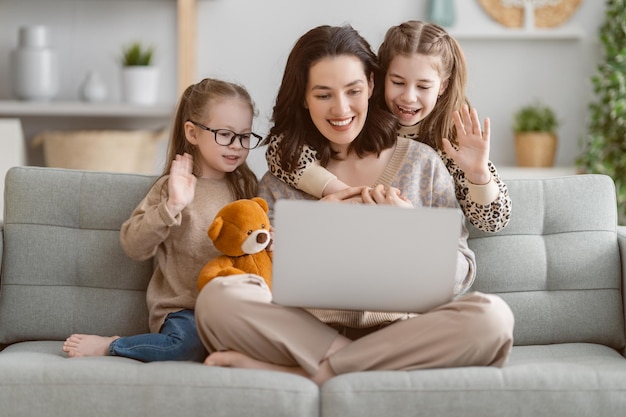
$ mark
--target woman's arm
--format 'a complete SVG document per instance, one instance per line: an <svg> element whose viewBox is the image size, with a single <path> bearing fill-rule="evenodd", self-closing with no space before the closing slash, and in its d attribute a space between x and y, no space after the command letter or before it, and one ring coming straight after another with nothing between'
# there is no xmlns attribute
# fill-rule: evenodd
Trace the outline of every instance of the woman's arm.
<svg viewBox="0 0 626 417"><path fill-rule="evenodd" d="M455 193L455 188L453 179L438 153L428 145L411 140L408 151L402 164L399 168L396 177L391 185L398 187L404 196L409 199L415 207L427 207L460 208ZM457 267L455 293L459 294L467 291L475 279L476 271L475 255L469 247L467 240L470 236L464 220L461 225L461 232L458 245Z"/></svg>

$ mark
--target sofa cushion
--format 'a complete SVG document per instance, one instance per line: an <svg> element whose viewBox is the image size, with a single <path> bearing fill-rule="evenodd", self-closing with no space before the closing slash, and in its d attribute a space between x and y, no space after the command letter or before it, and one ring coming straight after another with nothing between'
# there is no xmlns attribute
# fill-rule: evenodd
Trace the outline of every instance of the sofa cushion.
<svg viewBox="0 0 626 417"><path fill-rule="evenodd" d="M148 332L145 290L152 272L152 261L136 262L125 256L119 241L119 231L122 223L126 220L152 184L155 178L143 175L88 172L45 168L19 167L10 170L6 176L4 234L4 261L0 291L0 343L7 344L25 340L62 340L74 332L110 335L117 334L124 335Z"/></svg>
<svg viewBox="0 0 626 417"><path fill-rule="evenodd" d="M515 315L514 341L516 345L580 342L588 342L604 344L618 349L624 347L625 340L621 285L621 261L617 240L617 214L614 183L610 177L602 175L577 175L568 177L539 180L509 180L507 183L512 201L512 215L509 225L498 233L489 235L470 226L470 247L476 252L477 276L473 289L501 295L510 305Z"/></svg>
<svg viewBox="0 0 626 417"><path fill-rule="evenodd" d="M594 344L562 344L547 346L518 346L514 347L508 364L502 368L490 367L473 367L407 371L373 371L340 375L322 385L322 416L329 417L461 416L533 416L537 417L566 416L622 416L626 407L626 362L620 354L608 347Z"/></svg>
<svg viewBox="0 0 626 417"><path fill-rule="evenodd" d="M38 417L63 416L144 416L148 417L225 416L319 417L319 393L317 385L307 378L280 372L202 366L196 363L168 361L145 363L122 357L96 357L67 359L61 355L62 342L22 342L7 347L0 355L0 401L11 416Z"/></svg>

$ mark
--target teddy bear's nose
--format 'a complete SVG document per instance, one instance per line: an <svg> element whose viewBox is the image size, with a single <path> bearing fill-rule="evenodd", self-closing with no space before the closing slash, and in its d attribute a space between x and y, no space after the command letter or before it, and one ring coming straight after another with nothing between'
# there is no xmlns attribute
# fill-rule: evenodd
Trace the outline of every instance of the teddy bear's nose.
<svg viewBox="0 0 626 417"><path fill-rule="evenodd" d="M256 238L257 243L261 243L259 244L265 243L268 237L268 235L264 233L259 233Z"/></svg>

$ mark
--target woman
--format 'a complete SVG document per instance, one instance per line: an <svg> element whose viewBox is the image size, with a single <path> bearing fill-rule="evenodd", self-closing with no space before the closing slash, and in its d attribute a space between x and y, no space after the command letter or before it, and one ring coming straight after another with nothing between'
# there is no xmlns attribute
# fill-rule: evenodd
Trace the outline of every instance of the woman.
<svg viewBox="0 0 626 417"><path fill-rule="evenodd" d="M464 227L459 243L457 266L457 299L423 314L357 311L309 310L280 306L272 303L272 294L259 276L241 275L219 278L204 287L196 302L196 317L200 336L210 353L205 361L206 365L279 370L303 375L320 384L337 374L369 370L407 370L425 368L486 365L503 366L508 356L512 343L513 317L509 308L499 297L477 293L465 294L475 276L474 254L467 245L467 231ZM458 207L452 179L436 152L426 144L396 136L394 116L385 110L368 106L374 87L374 75L377 70L376 57L368 43L351 27L320 26L302 35L290 53L274 109L272 135L283 135L280 153L300 152L304 145L312 147L320 156L321 164L350 187L324 199L343 200L357 199L367 204L389 204L404 207L424 206L441 207ZM312 198L267 173L260 182L260 194L272 206L278 198ZM284 166L288 171L297 168Z"/></svg>

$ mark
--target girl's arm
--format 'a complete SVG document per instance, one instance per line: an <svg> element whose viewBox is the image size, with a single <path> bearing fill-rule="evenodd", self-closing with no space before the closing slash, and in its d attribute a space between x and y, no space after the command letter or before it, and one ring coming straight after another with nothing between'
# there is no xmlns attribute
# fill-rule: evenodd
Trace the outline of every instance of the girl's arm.
<svg viewBox="0 0 626 417"><path fill-rule="evenodd" d="M146 196L139 204L127 221L123 223L120 232L120 240L122 247L128 256L137 260L146 260L155 255L158 247L169 235L170 228L175 225L179 225L181 221L181 214L173 215L167 207L167 195L168 176L161 178L155 183Z"/></svg>
<svg viewBox="0 0 626 417"><path fill-rule="evenodd" d="M190 154L177 155L171 166L169 175L163 177L158 180L127 221L122 225L120 237L123 249L132 258L140 260L148 259L155 255L158 247L169 235L171 226L181 225L181 211L193 201L197 179L192 172L193 160Z"/></svg>
<svg viewBox="0 0 626 417"><path fill-rule="evenodd" d="M511 201L509 197L507 188L498 175L494 166L489 160L490 136L490 120L486 118L482 130L476 109L464 105L461 110L454 113L454 120L459 146L454 146L448 139L443 139L444 150L439 152L444 162L454 179L456 195L462 210L470 222L478 229L489 232L496 232L507 226L510 219Z"/></svg>
<svg viewBox="0 0 626 417"><path fill-rule="evenodd" d="M454 180L456 197L463 212L472 225L478 229L487 232L496 232L506 227L509 223L512 203L506 185L501 179L494 165L489 160L488 165L491 176L490 181L484 185L472 184L459 167L447 154L440 152L441 157Z"/></svg>
<svg viewBox="0 0 626 417"><path fill-rule="evenodd" d="M337 177L321 166L317 157L315 150L307 146L304 147L298 161L296 170L292 172L286 172L280 167L278 146L283 136L272 136L265 154L269 170L276 177L287 184L318 198L334 193L343 189L347 188L347 185L337 179Z"/></svg>

